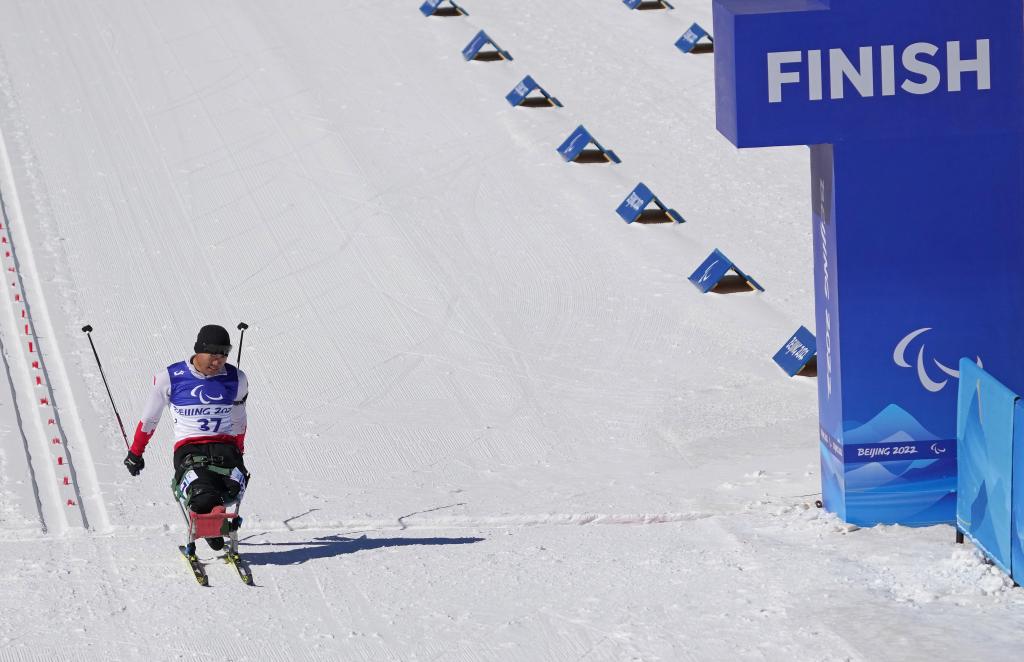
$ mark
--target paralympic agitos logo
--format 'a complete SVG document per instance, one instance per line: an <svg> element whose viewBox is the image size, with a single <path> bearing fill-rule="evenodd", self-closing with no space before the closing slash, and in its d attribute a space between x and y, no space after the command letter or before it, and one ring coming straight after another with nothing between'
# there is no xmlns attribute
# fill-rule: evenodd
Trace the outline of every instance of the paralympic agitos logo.
<svg viewBox="0 0 1024 662"><path fill-rule="evenodd" d="M935 393L942 391L948 383L948 379L935 380L931 378L927 368L925 359L926 345L922 342L918 350L915 367L907 361L907 351L911 343L916 339L932 329L931 327L923 327L910 332L897 343L893 353L893 360L898 367L905 368L916 367L917 376L922 386L930 392ZM937 369L949 377L959 380L960 372L943 364L937 359L932 358L932 362ZM979 367L984 367L981 357L977 357L976 361Z"/></svg>
<svg viewBox="0 0 1024 662"><path fill-rule="evenodd" d="M191 395L198 398L202 404L209 404L221 401L224 399L224 394L220 393L215 395L205 390L209 387L201 384L194 387L191 391ZM219 389L211 388L211 391L215 392Z"/></svg>

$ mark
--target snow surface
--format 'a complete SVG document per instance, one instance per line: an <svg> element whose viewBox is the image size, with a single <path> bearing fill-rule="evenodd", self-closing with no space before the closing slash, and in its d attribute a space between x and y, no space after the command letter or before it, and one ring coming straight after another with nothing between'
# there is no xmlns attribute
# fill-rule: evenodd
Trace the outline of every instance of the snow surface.
<svg viewBox="0 0 1024 662"><path fill-rule="evenodd" d="M971 548L953 545L951 527L854 529L813 506L819 488L814 379L788 379L769 359L794 329L813 320L807 151L803 148L738 151L714 131L713 56L681 54L672 44L693 21L711 25L709 1L676 0L674 11L630 11L618 0L463 0L470 17L424 19L415 0L177 0L1 0L0 5L0 181L28 302L76 481L61 489L40 424L12 301L0 307L6 371L0 394L0 660L259 660L1012 660L1024 639L1024 595ZM138 479L123 469L124 444L81 325L90 324L115 400L131 433L153 373L186 355L200 324L249 322L242 363L251 380L247 463L255 478L245 501L242 552L250 557L258 586L244 587L226 566L210 565L211 588L197 587L175 549L183 527L169 491L171 426L163 421ZM701 295L685 278L717 246L768 289L764 294ZM685 225L626 225L613 210L639 180L688 219ZM624 160L619 166L565 164L554 149L581 122ZM564 109L510 108L503 96L527 73L566 104ZM463 62L459 51L482 28L513 55L513 62Z"/></svg>

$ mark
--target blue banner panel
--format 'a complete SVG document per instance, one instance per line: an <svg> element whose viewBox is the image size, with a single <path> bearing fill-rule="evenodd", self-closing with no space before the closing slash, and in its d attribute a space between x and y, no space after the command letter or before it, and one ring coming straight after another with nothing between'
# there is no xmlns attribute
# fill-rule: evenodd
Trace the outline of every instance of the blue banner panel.
<svg viewBox="0 0 1024 662"><path fill-rule="evenodd" d="M732 269L751 286L755 289L763 292L764 288L751 276L747 273L742 270L733 262Z"/></svg>
<svg viewBox="0 0 1024 662"><path fill-rule="evenodd" d="M1011 573L1011 493L1013 458L1014 420L1018 396L969 359L960 360L960 380L958 388L957 422L958 468L956 521L958 529L967 535L1005 572Z"/></svg>
<svg viewBox="0 0 1024 662"><path fill-rule="evenodd" d="M532 76L527 75L523 80L516 85L511 92L506 95L507 101L513 106L517 106L523 102L531 92L539 88L539 86Z"/></svg>
<svg viewBox="0 0 1024 662"><path fill-rule="evenodd" d="M1024 585L1024 401L1018 399L1014 407L1011 474L1014 483L1011 487L1011 518L1010 541L1011 576L1018 585Z"/></svg>
<svg viewBox="0 0 1024 662"><path fill-rule="evenodd" d="M438 7L445 1L443 0L427 0L420 6L420 11L426 16L430 16L437 11Z"/></svg>
<svg viewBox="0 0 1024 662"><path fill-rule="evenodd" d="M684 53L690 53L697 45L702 38L707 37L709 42L713 41L709 33L698 24L694 23L675 43L675 46Z"/></svg>
<svg viewBox="0 0 1024 662"><path fill-rule="evenodd" d="M810 156L811 167L812 231L815 289L815 321L819 346L818 381L819 423L834 440L842 437L842 366L839 340L840 322L836 272L837 250L835 217L833 150L832 145L816 145L811 147Z"/></svg>
<svg viewBox="0 0 1024 662"><path fill-rule="evenodd" d="M502 49L487 35L485 31L481 30L469 43L462 51L462 55L467 62L477 58L481 53L481 49L488 45L492 46L499 56L507 60L513 60L512 56L506 51Z"/></svg>
<svg viewBox="0 0 1024 662"><path fill-rule="evenodd" d="M751 287L760 291L764 291L763 287L755 280L743 271L723 253L717 247L689 278L689 281L703 293L709 292L725 277L730 270L746 281Z"/></svg>
<svg viewBox="0 0 1024 662"><path fill-rule="evenodd" d="M615 211L629 224L637 220L651 203L655 204L668 218L677 223L684 223L685 219L676 211L666 206L644 183L640 182Z"/></svg>
<svg viewBox="0 0 1024 662"><path fill-rule="evenodd" d="M870 420L846 430L840 442L843 458L845 520L858 525L872 525L882 522L899 522L917 525L931 525L949 521L949 513L955 505L956 460L957 450L956 439L942 439L925 429L907 412L896 405L890 405Z"/></svg>
<svg viewBox="0 0 1024 662"><path fill-rule="evenodd" d="M572 161L577 158L588 145L592 142L593 138L583 125L579 125L557 149L562 158L567 161Z"/></svg>
<svg viewBox="0 0 1024 662"><path fill-rule="evenodd" d="M818 303L824 322L819 322L819 346L825 343L821 324L826 326L834 365L842 357L841 374L833 365L832 384L841 386L821 408L822 419L838 422L838 438L850 444L849 433L894 404L920 424L913 441L946 440L956 438L957 360L963 356L981 359L995 377L1015 391L1024 385L1024 364L1019 357L1019 336L1012 330L1024 327L1024 309L1006 303L1024 296L1024 279L1017 247L1024 245L1024 233L1013 210L1022 208L1021 135L1009 134L1001 136L961 136L866 143L842 142L833 146L836 187L813 190L816 207L831 196L833 208L829 228L816 223ZM933 523L926 519L896 519L892 508L857 511L853 499L847 499L847 513L858 522L895 522L909 525ZM929 492L936 508L955 487L955 468L948 489L921 483L922 496ZM962 213L980 220L968 228L954 219ZM983 288L981 278L998 278L1000 288ZM972 162L982 157L990 168L981 173ZM953 500L944 521L952 522L956 514ZM952 191L937 197L934 191Z"/></svg>
<svg viewBox="0 0 1024 662"><path fill-rule="evenodd" d="M641 182L634 189L619 206L616 211L627 223L631 223L635 221L649 204L655 199L655 195L646 185Z"/></svg>
<svg viewBox="0 0 1024 662"><path fill-rule="evenodd" d="M431 16L437 13L442 4L447 2L456 13L460 15L469 15L466 11L452 0L426 0L420 8L421 13L425 16Z"/></svg>
<svg viewBox="0 0 1024 662"><path fill-rule="evenodd" d="M845 469L842 452L842 446L838 439L834 438L823 428L819 428L819 440L822 499L825 508L830 512L834 513L843 520L847 521L846 500Z"/></svg>
<svg viewBox="0 0 1024 662"><path fill-rule="evenodd" d="M589 132L583 125L579 125L557 149L559 153L565 161L571 162L577 159L581 155L585 148L592 144L594 145L596 149L604 155L611 161L615 163L621 163L620 159L614 152L603 147Z"/></svg>
<svg viewBox="0 0 1024 662"><path fill-rule="evenodd" d="M774 361L791 377L800 372L816 354L817 346L815 336L806 328L802 326L787 341L773 357Z"/></svg>
<svg viewBox="0 0 1024 662"><path fill-rule="evenodd" d="M506 100L513 106L518 106L524 103L533 91L537 91L554 106L562 107L561 102L556 98L552 96L532 78L533 77L528 75L514 87L506 96Z"/></svg>
<svg viewBox="0 0 1024 662"><path fill-rule="evenodd" d="M733 267L733 264L719 249L715 249L690 276L689 281L703 293L706 293L715 287L718 283Z"/></svg>
<svg viewBox="0 0 1024 662"><path fill-rule="evenodd" d="M720 251L717 247L691 275L688 280L703 293L706 293L714 288L724 277L731 270L746 281L751 287L761 291L765 291L754 279L744 272Z"/></svg>

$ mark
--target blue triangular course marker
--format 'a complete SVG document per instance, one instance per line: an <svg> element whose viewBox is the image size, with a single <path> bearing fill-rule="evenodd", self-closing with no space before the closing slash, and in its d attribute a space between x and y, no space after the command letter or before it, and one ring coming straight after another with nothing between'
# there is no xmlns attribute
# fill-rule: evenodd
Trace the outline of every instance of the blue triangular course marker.
<svg viewBox="0 0 1024 662"><path fill-rule="evenodd" d="M562 103L556 98L552 96L533 79L532 76L527 75L506 97L507 101L513 106L524 105L524 102L528 102L527 105L544 105L562 107ZM543 97L527 97L534 91L538 91ZM528 103L534 101L540 101L543 103ZM546 100L547 104L542 102Z"/></svg>
<svg viewBox="0 0 1024 662"><path fill-rule="evenodd" d="M652 9L661 8L674 9L674 7L666 0L622 0L630 9Z"/></svg>
<svg viewBox="0 0 1024 662"><path fill-rule="evenodd" d="M641 217L648 206L653 202L663 212L658 216L665 216L679 224L685 222L682 216L674 210L667 207L642 181L635 188L619 206L616 211L627 223L632 223Z"/></svg>
<svg viewBox="0 0 1024 662"><path fill-rule="evenodd" d="M613 151L604 148L588 131L582 124L557 148L557 150L564 160L570 162L575 161L584 151L588 145L593 144L599 153L604 156L606 160L611 161L617 164L622 162Z"/></svg>
<svg viewBox="0 0 1024 662"><path fill-rule="evenodd" d="M799 373L816 355L816 338L807 328L801 326L795 333L772 358L791 378Z"/></svg>
<svg viewBox="0 0 1024 662"><path fill-rule="evenodd" d="M716 248L689 278L689 281L703 293L707 293L718 285L730 270L735 272L738 276L744 280L751 289L764 290L754 279L740 269L718 249Z"/></svg>
<svg viewBox="0 0 1024 662"><path fill-rule="evenodd" d="M481 49L488 44L492 46L499 57L508 60L513 60L512 56L506 51L500 48L494 40L489 37L482 29L462 51L463 58L468 61L476 59L481 55L486 55L492 52L480 53Z"/></svg>
<svg viewBox="0 0 1024 662"><path fill-rule="evenodd" d="M692 53L713 52L713 39L709 33L698 24L695 23L676 41L675 46L684 53ZM698 44L705 36L708 42L703 44Z"/></svg>
<svg viewBox="0 0 1024 662"><path fill-rule="evenodd" d="M468 15L467 11L452 0L427 0L420 8L421 13L428 17L435 15ZM441 7L446 1L450 6L442 10Z"/></svg>

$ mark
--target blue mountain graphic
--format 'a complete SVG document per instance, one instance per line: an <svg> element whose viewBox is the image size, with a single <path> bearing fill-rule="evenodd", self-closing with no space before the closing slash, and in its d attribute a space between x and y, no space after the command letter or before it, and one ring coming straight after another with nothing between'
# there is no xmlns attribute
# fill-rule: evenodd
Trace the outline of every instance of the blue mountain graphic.
<svg viewBox="0 0 1024 662"><path fill-rule="evenodd" d="M843 440L844 444L859 444L878 443L886 441L898 442L903 441L928 441L940 438L929 431L910 414L896 404L890 404L868 422L844 432Z"/></svg>

